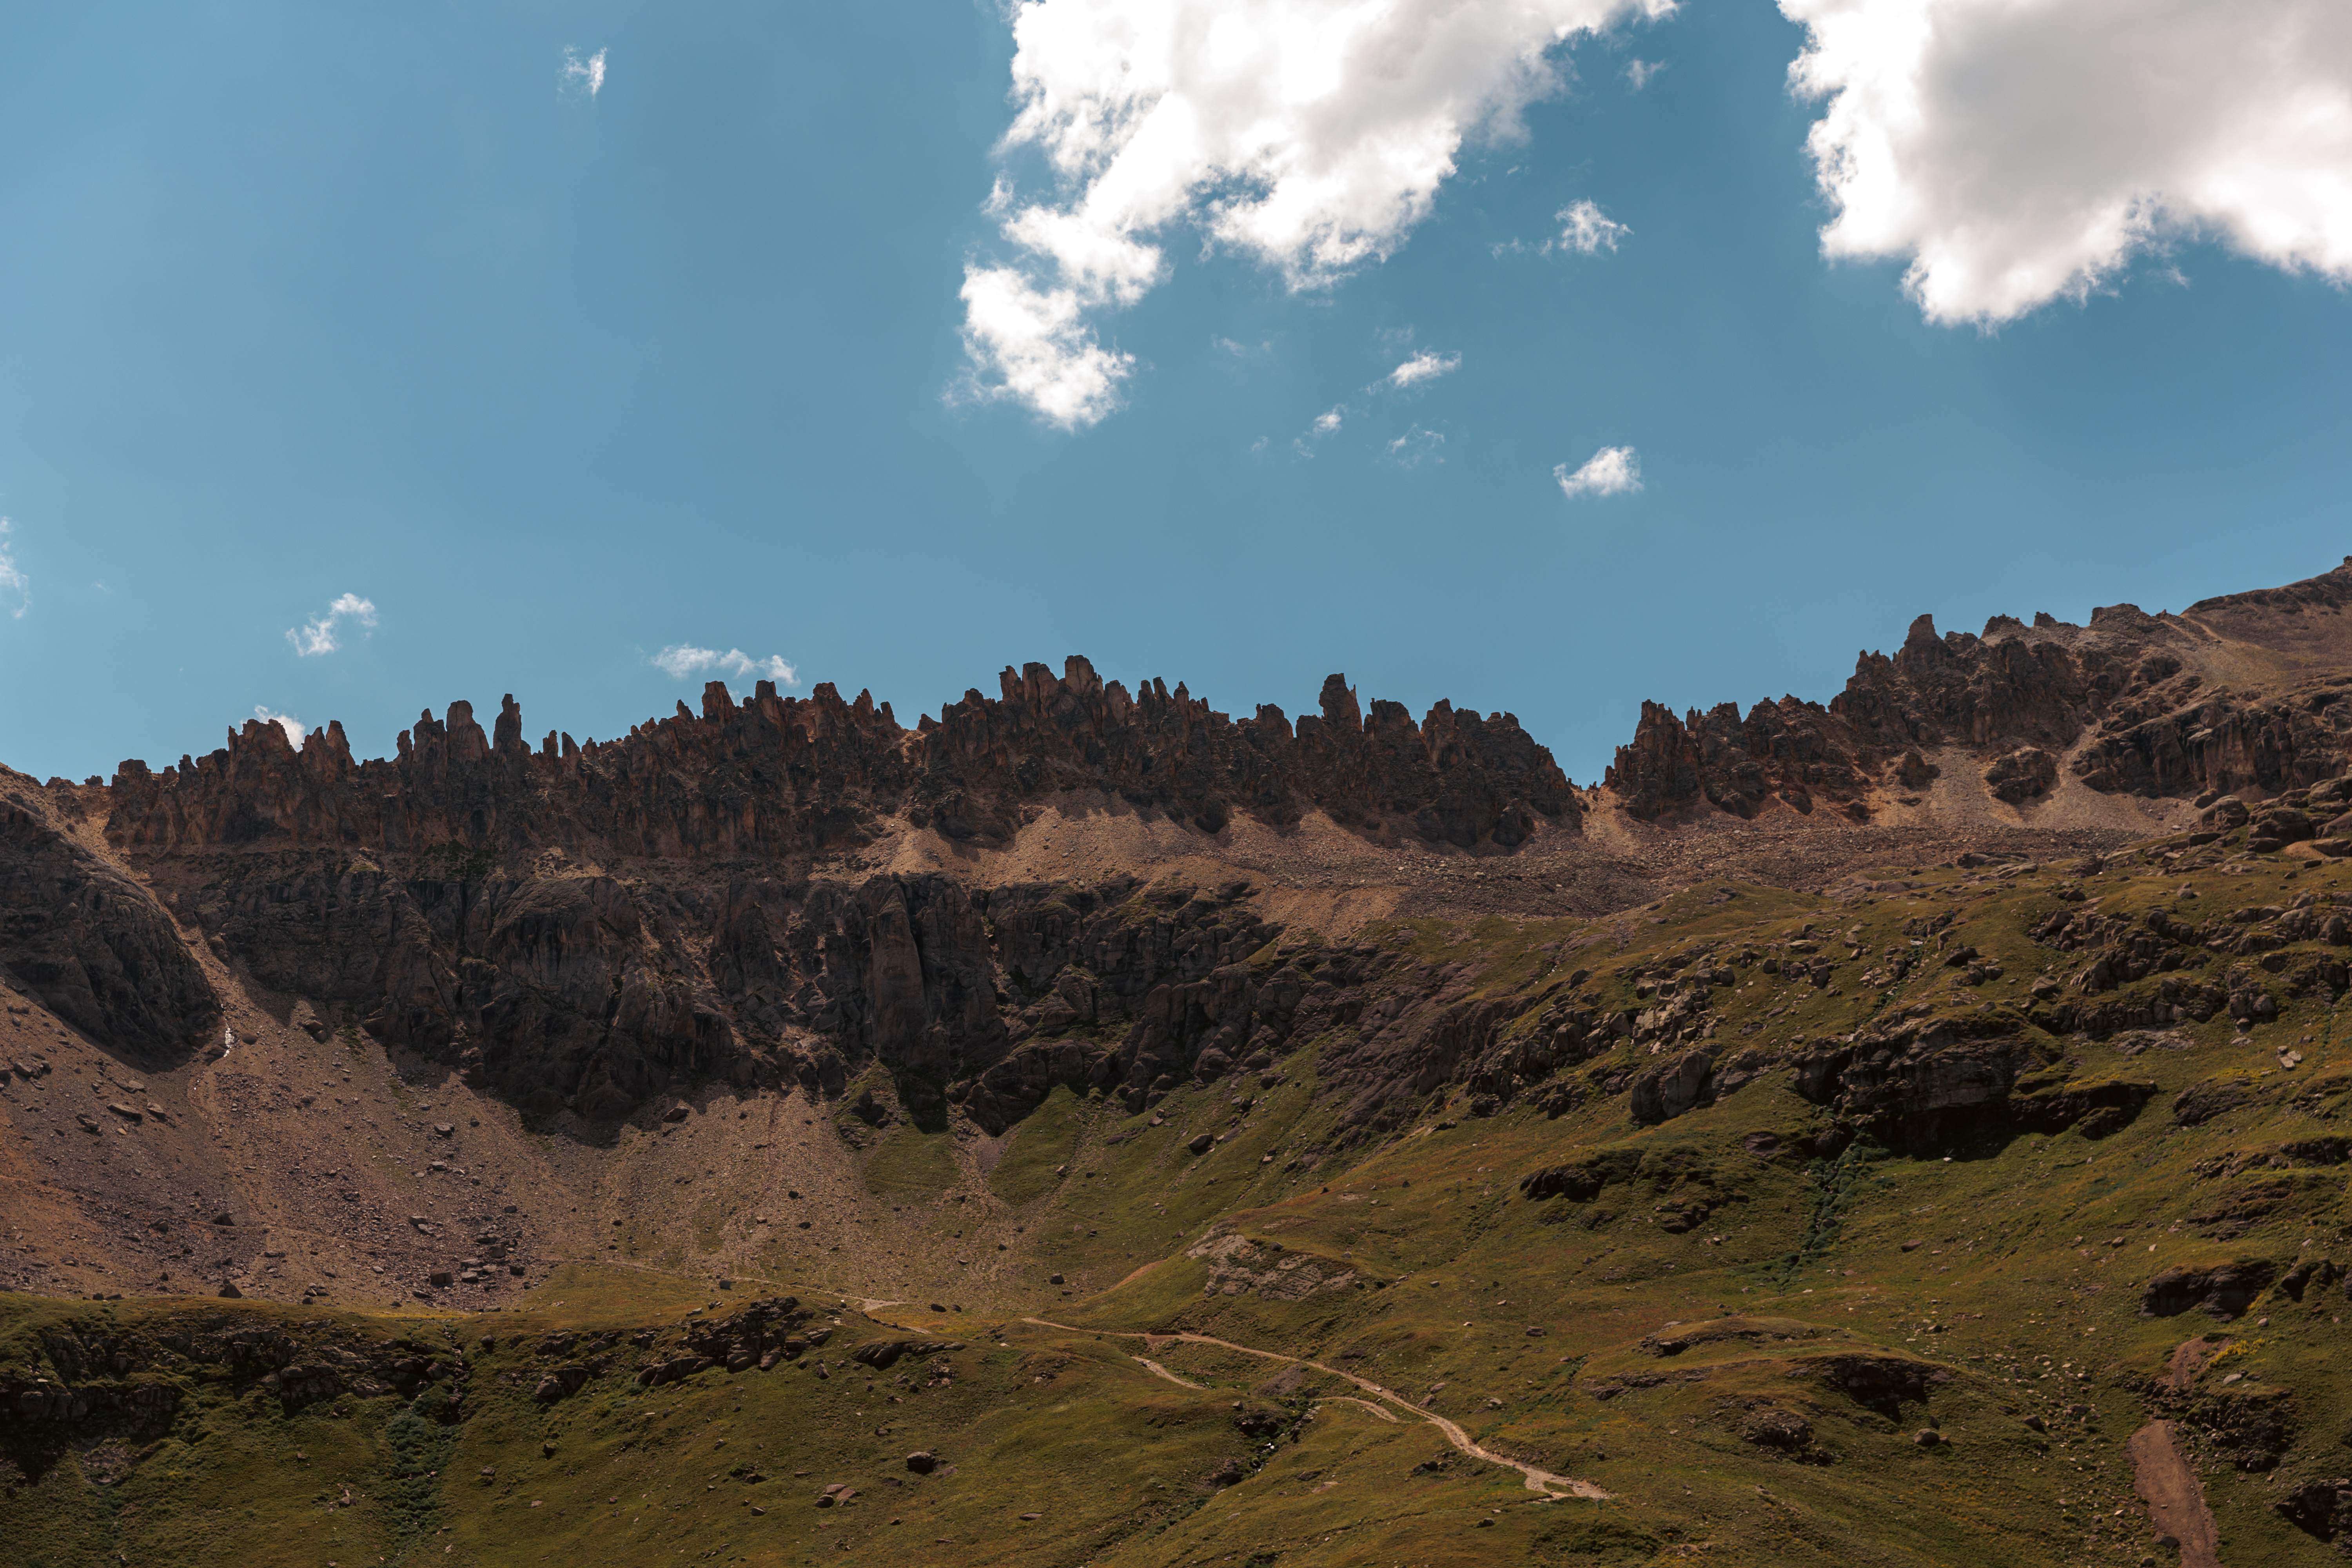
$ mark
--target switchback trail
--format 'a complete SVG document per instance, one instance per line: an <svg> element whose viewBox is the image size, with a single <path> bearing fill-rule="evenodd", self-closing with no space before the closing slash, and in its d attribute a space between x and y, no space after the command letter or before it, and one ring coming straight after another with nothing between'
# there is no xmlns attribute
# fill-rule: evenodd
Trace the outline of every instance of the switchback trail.
<svg viewBox="0 0 2352 1568"><path fill-rule="evenodd" d="M1214 1337L1190 1332L1160 1333L1134 1331L1101 1331L1065 1325L1032 1316L1021 1321L1062 1331L1210 1345L1257 1357L1307 1367L1343 1380L1432 1424L1455 1448L1470 1456L1521 1472L1528 1489L1543 1494L1547 1499L1571 1496L1602 1501L1612 1495L1587 1481L1559 1475L1483 1448L1457 1424L1417 1405L1392 1391L1353 1373L1304 1358L1245 1346ZM1148 1361L1145 1364L1161 1376L1173 1376Z"/></svg>

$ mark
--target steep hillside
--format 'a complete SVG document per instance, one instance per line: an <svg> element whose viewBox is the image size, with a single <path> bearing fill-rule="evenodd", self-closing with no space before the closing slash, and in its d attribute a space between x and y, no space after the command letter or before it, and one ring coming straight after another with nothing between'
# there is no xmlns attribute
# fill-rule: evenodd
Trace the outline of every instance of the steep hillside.
<svg viewBox="0 0 2352 1568"><path fill-rule="evenodd" d="M1132 1563L2316 1561L2352 1523L2341 1464L2340 1318L2351 1304L2336 1020L2352 942L2351 652L2336 646L2352 571L2184 611L1910 640L1830 705L1684 721L1654 709L1606 785L1579 791L1507 716L1359 709L1335 677L1319 720L1230 721L1175 695L1032 670L910 731L866 700L709 698L613 745L521 748L520 721L421 722L393 762L353 763L339 731L296 752L263 726L209 758L81 786L0 775L0 1559L16 1563L527 1562L589 1550L622 1561Z"/></svg>

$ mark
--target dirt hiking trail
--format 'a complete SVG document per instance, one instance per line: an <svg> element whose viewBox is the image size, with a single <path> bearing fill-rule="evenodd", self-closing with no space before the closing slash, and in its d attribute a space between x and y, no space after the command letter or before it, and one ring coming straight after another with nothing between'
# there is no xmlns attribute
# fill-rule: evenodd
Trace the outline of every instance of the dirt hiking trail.
<svg viewBox="0 0 2352 1568"><path fill-rule="evenodd" d="M1523 1475L1527 1488L1551 1499L1570 1496L1602 1501L1613 1496L1590 1482L1559 1475L1489 1450L1475 1443L1460 1425L1423 1407L1387 1388L1355 1374L1305 1358L1249 1347L1221 1339L1191 1332L1160 1333L1082 1329L1034 1317L1024 1317L1025 1322L1062 1331L1142 1339L1150 1342L1179 1342L1213 1346L1260 1358L1307 1367L1347 1382L1381 1400L1393 1405L1434 1426L1456 1449L1472 1457L1517 1470ZM1171 1381L1182 1381L1154 1363L1142 1362L1150 1371ZM2184 1568L2196 1568L2184 1554Z"/></svg>

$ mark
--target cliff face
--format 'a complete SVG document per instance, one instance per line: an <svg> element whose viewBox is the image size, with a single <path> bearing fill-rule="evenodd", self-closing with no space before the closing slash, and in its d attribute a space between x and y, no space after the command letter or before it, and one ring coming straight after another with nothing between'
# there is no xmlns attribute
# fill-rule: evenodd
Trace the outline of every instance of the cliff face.
<svg viewBox="0 0 2352 1568"><path fill-rule="evenodd" d="M1039 664L1003 672L997 700L973 691L909 731L866 693L848 704L827 684L804 700L780 697L767 680L741 705L717 681L707 687L699 717L686 709L603 746L550 733L535 752L524 742L520 710L509 696L488 737L464 701L402 733L395 758L356 763L339 723L313 732L298 753L275 724L252 721L221 750L161 771L126 761L113 780L109 841L128 849L165 852L227 846L318 846L403 852L448 845L502 853L551 847L610 856L703 858L803 853L865 838L882 814L961 839L1002 840L1017 826L1021 805L1056 792L1097 788L1219 831L1236 810L1284 825L1318 807L1345 825L1401 818L1424 836L1463 846L1522 843L1540 817L1578 825L1578 797L1552 758L1507 713L1486 717L1440 702L1417 726L1399 704L1375 701L1367 718L1340 676L1326 681L1320 713L1291 722L1273 706L1237 722L1155 679L1133 697L1074 657L1059 679Z"/></svg>
<svg viewBox="0 0 2352 1568"><path fill-rule="evenodd" d="M911 1113L934 1123L954 1104L995 1131L1057 1085L1121 1090L1136 1102L1181 1078L1219 1078L1287 1035L1296 990L1235 968L1279 933L1227 889L1221 893L1116 878L1093 887L971 889L946 874L880 875L854 885L747 872L715 884L596 876L391 876L370 868L263 866L183 894L180 906L265 987L309 1000L322 1021L351 1020L374 1037L449 1064L530 1113L614 1121L650 1098L707 1079L837 1094L868 1062L881 1065Z"/></svg>
<svg viewBox="0 0 2352 1568"><path fill-rule="evenodd" d="M782 698L765 682L743 703L713 682L701 704L601 745L551 733L532 749L510 697L487 733L463 701L402 734L394 757L360 763L332 723L296 750L275 723L251 722L222 750L159 771L128 761L109 787L0 780L0 967L99 1043L154 1058L184 1053L217 1026L222 1005L202 953L302 1006L320 1030L351 1026L448 1064L530 1112L606 1124L699 1079L838 1089L878 1064L910 1114L1003 1126L1056 1085L1105 1090L1139 1106L1175 1084L1265 1069L1289 1043L1353 1023L1399 946L1336 949L1285 930L1239 868L1147 881L1167 867L1097 858L1082 883L985 872L1041 805L1068 791L1105 794L1199 829L1180 852L1211 859L1236 815L1283 826L1318 811L1377 846L1402 833L1464 848L1512 850L1554 822L1545 857L1579 844L1584 804L1552 759L1510 716L1370 703L1332 676L1314 713L1293 721L1270 706L1236 721L1155 680L1132 694L1074 658L1059 678L1034 664L906 729L868 696ZM1857 821L1929 782L1928 749L1973 751L1991 797L2028 806L2072 772L2092 789L2154 794L2288 789L2341 773L2352 734L2352 566L2300 585L2204 602L2179 617L2102 608L2086 626L1997 618L1981 636L1941 635L1922 616L1894 655L1864 654L1841 696L1676 715L1651 703L1607 776L1625 811L1651 820L1711 806L1747 819L1772 810ZM1466 996L1454 1015L1347 1058L1368 1084L1365 1119L1391 1089L1477 1059L1490 1026ZM955 842L950 871L874 873L929 829ZM1302 839L1282 887L1364 888Z"/></svg>
<svg viewBox="0 0 2352 1568"><path fill-rule="evenodd" d="M149 890L78 842L59 805L30 781L0 768L0 970L70 1026L136 1059L176 1059L218 1023L221 1003L165 912Z"/></svg>
<svg viewBox="0 0 2352 1568"><path fill-rule="evenodd" d="M1132 696L1074 658L1059 679L1034 664L907 729L867 696L782 699L766 681L742 704L712 682L698 716L685 710L602 746L551 733L532 750L511 697L486 734L466 702L419 719L389 759L356 762L338 723L313 732L298 752L275 723L250 722L220 751L158 771L127 761L110 787L35 789L0 826L0 874L18 910L0 960L104 1045L170 1054L192 1047L219 1009L199 966L152 892L59 829L60 810L87 814L122 862L161 887L215 955L272 992L307 1003L320 1031L348 1026L452 1065L530 1112L608 1123L660 1094L710 1078L837 1091L869 1062L881 1065L912 1113L942 1119L951 1105L999 1129L1057 1083L1117 1090L1138 1103L1177 1079L1222 1076L1286 1037L1299 984L1263 984L1234 968L1280 932L1242 903L1243 883L1213 894L1116 875L1085 887L976 887L942 873L812 880L812 858L926 827L979 848L1011 839L1037 802L1067 791L1102 791L1215 835L1239 812L1281 826L1319 809L1345 826L1410 832L1465 848L1523 844L1545 818L1575 830L1580 802L1562 772L1512 719L1435 706L1418 725L1394 702L1361 707L1340 676L1326 681L1318 714L1291 721L1271 706L1238 722L1155 680ZM626 876L582 869L579 860L625 864Z"/></svg>
<svg viewBox="0 0 2352 1568"><path fill-rule="evenodd" d="M2342 771L2352 708L2328 681L2352 660L2352 632L2343 618L2352 601L2352 559L2333 572L2292 585L2200 601L2180 616L2150 616L2129 604L2098 608L2087 626L1997 616L1979 636L1937 633L1930 616L1920 616L1894 656L1864 652L1843 692L1825 707L1790 697L1757 704L1744 718L1731 702L1677 719L1668 708L1645 702L1635 735L1603 777L1627 812L1646 821L1705 803L1746 819L1778 803L1807 815L1822 805L1854 821L1870 821L1873 796L1917 790L1932 774L1920 751L1958 745L1978 753L1988 794L2016 805L2046 793L2057 777L2052 754L2088 742L2072 768L2094 790L2161 795L2300 787Z"/></svg>

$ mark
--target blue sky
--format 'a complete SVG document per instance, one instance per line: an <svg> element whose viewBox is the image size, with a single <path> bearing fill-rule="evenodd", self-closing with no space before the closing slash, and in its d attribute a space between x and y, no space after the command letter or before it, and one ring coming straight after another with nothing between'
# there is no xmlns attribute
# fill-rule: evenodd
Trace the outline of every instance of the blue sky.
<svg viewBox="0 0 2352 1568"><path fill-rule="evenodd" d="M1044 289L1072 274L1010 235L991 188L1077 210L1034 146L1001 143L1017 111L1013 18L992 5L549 5L8 6L0 130L0 762L47 777L204 752L258 709L344 726L362 754L382 754L421 708L517 694L530 731L606 738L701 689L670 647L732 651L892 701L904 723L1013 664L1086 652L1108 677L1180 679L1228 711L1310 709L1323 675L1342 668L1366 694L1516 712L1580 784L1593 780L1648 697L1678 705L1835 693L1860 647L1891 647L1920 610L1947 628L2129 599L2151 610L2321 572L2351 550L2352 305L2325 194L2303 250L2272 240L2278 216L2204 195L2089 262L2042 214L2129 180L2102 166L2057 193L1948 174L1950 148L1906 148L1909 205L1823 182L1806 139L1833 100L1791 93L1789 68L1811 41L1859 104L1880 61L1838 62L1823 13L1915 0L1696 0L1651 19L1612 9L1545 55L1513 138L1472 117L1423 214L1378 232L1372 252L1316 279L1212 229L1254 174L1210 168L1145 237L1161 253L1148 287L1087 303L1081 340L1127 365L1108 406L1060 422L1002 391L1002 363L973 357L961 291L974 269L1014 268ZM2002 296L1949 258L1951 238L1991 232L1965 199L2012 204L2011 278L2054 256L2056 282ZM2138 124L2129 105L2084 103L2004 157L2076 178L2065 137ZM1823 226L1895 211L1943 213L1861 255L1824 256ZM1640 489L1569 496L1555 476L1612 447L1637 453ZM1559 237L1578 203L1622 228L1587 253ZM2281 98L2221 61L2200 102ZM346 595L367 602L310 655L292 638ZM2140 185L2206 154L2147 136ZM2305 88L2352 80L2333 33ZM1934 93L1970 157L1990 139ZM1421 354L1445 371L1399 388L1391 373ZM2309 190L2352 165L2321 147Z"/></svg>

